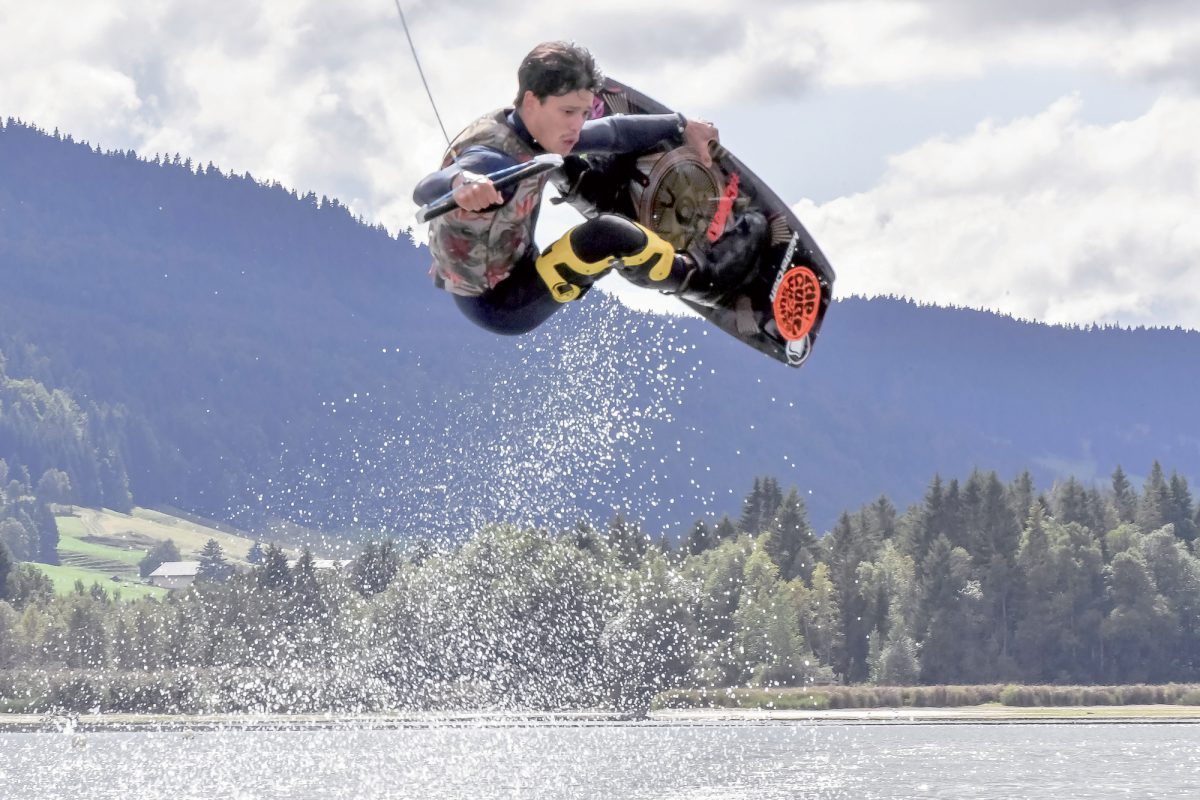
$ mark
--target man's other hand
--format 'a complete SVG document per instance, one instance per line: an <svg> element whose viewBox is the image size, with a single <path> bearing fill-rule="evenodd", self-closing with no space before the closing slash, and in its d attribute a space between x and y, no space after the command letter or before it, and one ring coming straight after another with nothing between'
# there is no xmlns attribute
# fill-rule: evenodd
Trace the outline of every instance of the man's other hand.
<svg viewBox="0 0 1200 800"><path fill-rule="evenodd" d="M473 212L478 212L495 205L503 203L502 193L496 189L492 181L485 176L464 170L452 180L452 194L455 201L460 208Z"/></svg>
<svg viewBox="0 0 1200 800"><path fill-rule="evenodd" d="M685 144L692 147L696 152L702 163L707 167L712 166L710 144L718 142L718 132L716 127L707 121L688 119L685 125L683 135Z"/></svg>

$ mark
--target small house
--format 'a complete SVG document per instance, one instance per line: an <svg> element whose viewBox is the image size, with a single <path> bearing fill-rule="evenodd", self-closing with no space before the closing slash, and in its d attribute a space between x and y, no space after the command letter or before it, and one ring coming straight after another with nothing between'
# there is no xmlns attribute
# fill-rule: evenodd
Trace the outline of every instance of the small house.
<svg viewBox="0 0 1200 800"><path fill-rule="evenodd" d="M313 558L313 567L314 571L324 571L345 568L352 564L352 559L327 559ZM287 559L289 569L294 570L298 562L298 559Z"/></svg>
<svg viewBox="0 0 1200 800"><path fill-rule="evenodd" d="M186 588L194 582L200 566L199 561L177 561L175 562L164 562L150 574L149 580L152 585L170 589L179 589Z"/></svg>

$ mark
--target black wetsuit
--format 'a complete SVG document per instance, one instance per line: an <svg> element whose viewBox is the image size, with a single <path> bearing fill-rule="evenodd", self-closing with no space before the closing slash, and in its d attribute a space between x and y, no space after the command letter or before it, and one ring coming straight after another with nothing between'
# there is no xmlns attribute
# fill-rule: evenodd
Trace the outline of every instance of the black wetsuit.
<svg viewBox="0 0 1200 800"><path fill-rule="evenodd" d="M487 330L501 334L522 334L534 329L564 305L554 298L535 270L538 250L532 244L515 262L511 273L492 288L477 296L453 295L457 306L468 319ZM614 116L588 121L583 127L578 142L567 159L574 159L590 154L605 155L645 152L664 142L683 144L683 116L675 114ZM413 200L421 206L451 191L453 178L464 170L479 174L489 174L517 163L510 155L485 146L471 146L461 153L456 163L424 178L414 190ZM596 261L628 246L629 238L642 236L636 227L620 216L605 214L584 223L572 233L572 242L578 255L585 261ZM544 152L529 132L515 109L507 118L507 124L536 152ZM501 191L505 203L510 202L516 191L514 187ZM584 293L591 287L588 280L579 286ZM533 223L536 227L536 209Z"/></svg>

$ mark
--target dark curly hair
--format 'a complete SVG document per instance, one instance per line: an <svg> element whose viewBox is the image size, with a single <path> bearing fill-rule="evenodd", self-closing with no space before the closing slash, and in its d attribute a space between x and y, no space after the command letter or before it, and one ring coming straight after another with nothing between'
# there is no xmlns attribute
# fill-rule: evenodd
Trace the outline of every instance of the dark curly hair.
<svg viewBox="0 0 1200 800"><path fill-rule="evenodd" d="M524 57L518 70L518 90L515 103L519 106L526 91L530 91L540 102L551 96L557 96L581 90L598 93L604 84L604 77L596 65L594 57L587 49L573 43L554 41L539 44Z"/></svg>

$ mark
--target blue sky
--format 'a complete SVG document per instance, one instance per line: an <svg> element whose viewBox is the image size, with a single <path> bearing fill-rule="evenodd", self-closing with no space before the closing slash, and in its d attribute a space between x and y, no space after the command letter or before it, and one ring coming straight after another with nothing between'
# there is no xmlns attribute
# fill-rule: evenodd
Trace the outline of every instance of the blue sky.
<svg viewBox="0 0 1200 800"><path fill-rule="evenodd" d="M519 57L543 38L573 39L592 48L606 71L683 111L717 122L726 143L793 204L838 270L840 294L896 293L926 301L982 307L1049 322L1200 326L1200 150L1193 143L1200 118L1200 15L1183 0L1012 0L904 0L900 2L737 2L612 0L603 6L529 0L403 2L441 113L452 133L479 113L512 99ZM438 162L444 145L413 65L392 0L217 0L203 5L177 0L126 0L104 3L0 1L0 116L12 116L110 148L175 154L340 199L368 219L400 232L412 225L411 185ZM540 238L546 242L575 220L562 210L546 216Z"/></svg>

